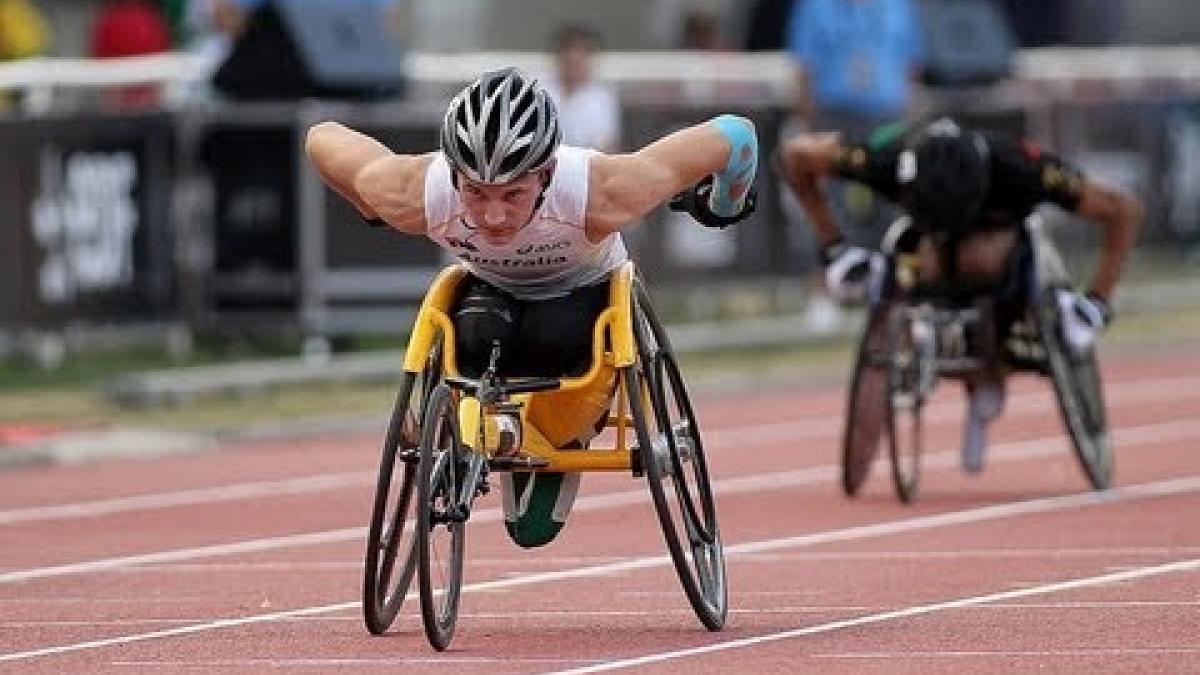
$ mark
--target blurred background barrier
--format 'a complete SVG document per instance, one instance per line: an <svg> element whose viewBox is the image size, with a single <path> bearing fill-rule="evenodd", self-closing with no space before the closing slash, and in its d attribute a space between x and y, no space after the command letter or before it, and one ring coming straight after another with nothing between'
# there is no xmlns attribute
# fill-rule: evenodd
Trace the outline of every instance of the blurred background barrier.
<svg viewBox="0 0 1200 675"><path fill-rule="evenodd" d="M38 344L51 362L70 336L161 333L178 343L179 328L222 334L265 332L312 337L319 353L330 335L403 332L431 274L447 261L429 243L363 227L353 209L321 184L302 154L303 134L313 122L333 118L377 136L398 152L430 151L445 102L462 84L489 68L512 64L549 78L555 63L550 53L505 51L407 52L361 12L327 14L342 4L326 1L265 4L220 59L185 51L108 59L32 58L0 64L0 88L9 104L0 120L0 190L9 224L0 233L10 263L0 270L0 352ZM1135 190L1148 205L1148 218L1133 265L1170 278L1200 257L1200 48L1190 46L1051 47L1004 52L1005 37L999 36L992 63L1011 62L982 76L964 75L970 86L924 88L917 93L914 114L953 113L976 125L1026 134L1099 175ZM748 224L722 232L702 230L678 215L659 210L627 235L631 246L671 312L709 320L728 314L784 314L802 309L813 258L811 238L788 217L769 160L760 187L760 210ZM757 125L768 158L791 111L795 67L782 51L738 52L717 49L603 52L596 55L596 77L617 91L621 110L620 148L636 148L668 131L725 112L745 114ZM1098 241L1094 228L1055 228L1075 264L1087 265ZM265 67L264 49L281 55L275 70Z"/></svg>

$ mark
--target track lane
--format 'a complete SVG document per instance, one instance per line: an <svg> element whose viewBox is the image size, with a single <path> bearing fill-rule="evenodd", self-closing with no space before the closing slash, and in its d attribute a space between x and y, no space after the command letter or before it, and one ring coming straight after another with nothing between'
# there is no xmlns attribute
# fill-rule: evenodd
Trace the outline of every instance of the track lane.
<svg viewBox="0 0 1200 675"><path fill-rule="evenodd" d="M760 432L761 443L750 453L741 448L714 445L713 460L721 476L749 480L762 470L810 471L812 481L767 490L767 499L754 490L724 493L720 499L726 540L736 544L757 533L763 511L776 514L767 535L815 531L826 523L851 527L896 517L967 508L990 502L1060 494L1083 486L1078 470L1063 444L1057 454L1018 461L995 461L982 479L965 479L953 469L935 469L928 475L922 502L914 509L899 508L892 499L883 472L877 472L864 498L850 503L839 498L829 476L830 433L824 430L788 443L789 427L775 419L776 426ZM613 658L614 654L584 656L568 652L580 634L609 631L627 643L636 634L635 645L708 643L714 636L697 630L669 569L603 576L595 580L553 582L553 592L511 589L469 596L464 604L474 606L478 598L509 600L495 612L480 604L476 616L465 606L460 649L453 654L467 665L472 657L492 673L497 667L485 652L500 649L505 639L529 625L539 636L547 632L549 640L539 639L522 653L514 653L520 672L568 668L582 661ZM32 581L11 586L34 592L33 604L43 597L42 610L51 596L87 595L96 585L113 590L111 600L119 600L122 593L147 597L168 630L192 616L161 614L162 605L205 611L206 599L210 617L232 609L240 613L266 612L302 599L312 603L346 598L347 590L357 588L360 542L348 538L344 541L209 560L226 566L208 567L204 562L184 561L100 573L93 578ZM267 660L219 663L219 655L196 644L213 646L213 634L158 641L155 647L130 645L95 652L128 655L127 661L106 660L102 669L124 672L138 668L136 653L184 670L208 659L230 672L288 667L324 670L371 667L401 664L397 651L421 658L430 656L413 624L392 639L369 640L358 623L356 605L352 602L342 608L306 618L258 623L226 629L216 644L252 652L267 649L291 654L299 647L320 647L318 655L274 662ZM661 553L654 527L645 527L644 501L598 511L579 511L561 542L546 550L526 553L515 550L493 527L482 524L473 530L469 560L476 560L468 579L506 578L506 574L528 575L530 571L612 563L613 558ZM746 630L743 621L762 616L782 617L792 621L839 617L839 612L872 605L867 602L823 605L796 601L805 596L790 596L777 603L761 593L735 597L734 633ZM1137 427L1168 425L1194 416L1195 400L1171 403L1145 386L1139 394L1127 396L1114 412L1114 420ZM1192 457L1166 442L1149 440L1140 445L1131 467L1122 457L1118 475L1122 481L1179 474L1197 467ZM997 429L997 441L1024 443L1037 434L1058 432L1056 417L1038 414L1037 386L1014 390L1015 415ZM745 397L727 404L718 398L705 400L701 418L708 424L710 417L737 419L731 411L747 407ZM945 447L955 445L957 405L950 390L945 423L936 431ZM167 507L164 512L204 519L225 508L206 504ZM753 567L755 576L773 576L785 561L746 563L731 560L731 571ZM120 602L112 603L119 610L100 618L113 622L152 621L156 616L141 618ZM609 477L589 482L588 490L630 489L635 486L626 478ZM839 392L816 391L812 409L841 409ZM659 587L664 596L641 596L622 586L627 576L635 583ZM81 633L131 634L131 624L110 623ZM85 517L91 526L107 529L110 519L124 523L129 513ZM179 604L152 602L153 595L146 596L146 585L163 590L163 598L181 597ZM289 509L296 504L272 497L241 503L260 509L281 501ZM1159 363L1159 375L1186 382L1178 367L1172 373ZM497 642L473 642L475 630L490 633ZM361 462L373 463L375 450L364 443ZM7 636L17 629L0 626L0 643L9 651ZM198 655L194 658L172 661L167 657L179 650ZM20 625L20 632L50 630L34 628L37 616ZM56 628L63 637L84 627L67 625ZM18 607L11 597L0 596L0 608ZM538 658L562 658L563 664L534 663ZM213 588L215 579L231 586L226 593ZM288 587L299 575L305 580L304 588ZM344 463L328 465L333 473L348 470ZM41 663L63 665L65 657L53 657ZM328 510L347 511L335 498ZM457 661L425 662L430 669ZM1131 382L1150 379L1131 372ZM197 488L197 482L180 482L187 489ZM583 606L584 614L572 614L569 609ZM640 632L624 630L631 625L647 629ZM261 476L242 474L241 482ZM841 429L835 419L825 427ZM801 429L821 425L820 418ZM620 603L616 608L605 609L607 602ZM820 663L847 661L829 657ZM312 566L294 568L280 567L289 564ZM1146 406L1146 401L1160 401L1160 405ZM871 661L865 655L854 664ZM355 492L351 487L331 491ZM632 528L630 518L642 521ZM1192 432L1179 426L1182 436ZM1139 400L1142 406L1126 407ZM303 627L312 624L315 632Z"/></svg>

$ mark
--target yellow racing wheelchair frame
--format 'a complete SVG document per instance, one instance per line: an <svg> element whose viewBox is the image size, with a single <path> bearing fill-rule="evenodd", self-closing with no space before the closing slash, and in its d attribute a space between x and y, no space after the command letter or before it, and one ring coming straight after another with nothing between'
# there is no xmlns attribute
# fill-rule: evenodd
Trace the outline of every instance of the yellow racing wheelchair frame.
<svg viewBox="0 0 1200 675"><path fill-rule="evenodd" d="M610 275L608 305L593 323L591 367L582 375L562 378L517 378L492 384L486 375L476 381L461 377L456 360L452 313L466 269L457 265L446 268L433 280L416 317L403 362L403 381L385 443L368 540L364 582L364 615L369 631L381 635L392 623L414 576L418 576L425 631L432 646L441 651L449 644L455 626L462 578L465 527L476 497L488 493L487 475L493 471L575 472L624 471L647 479L659 521L680 581L700 621L712 631L723 627L727 609L724 563L712 492L698 424L668 337L631 262L627 262ZM503 416L520 421L516 441L503 448ZM599 448L572 441L597 435L601 426L613 433L597 437L613 442Z"/></svg>
<svg viewBox="0 0 1200 675"><path fill-rule="evenodd" d="M517 394L510 398L521 413L522 433L521 454L537 461L537 470L560 472L625 471L633 469L629 436L633 426L628 411L627 388L615 387L617 414L608 417L604 426L615 430L616 446L607 448L559 450L561 446L588 430L610 406L610 401L620 370L635 365L637 350L631 325L634 272L633 263L627 263L615 272L610 282L609 305L596 320L593 329L593 353L589 370L580 376L561 379L555 390ZM404 362L405 372L419 372L438 340L444 355L444 375L459 376L454 349L454 330L449 313L464 271L461 267L450 267L437 277L417 317ZM485 410L476 397L466 394L459 404L460 436L464 439L488 438L496 432L485 423ZM490 454L486 448L475 448Z"/></svg>

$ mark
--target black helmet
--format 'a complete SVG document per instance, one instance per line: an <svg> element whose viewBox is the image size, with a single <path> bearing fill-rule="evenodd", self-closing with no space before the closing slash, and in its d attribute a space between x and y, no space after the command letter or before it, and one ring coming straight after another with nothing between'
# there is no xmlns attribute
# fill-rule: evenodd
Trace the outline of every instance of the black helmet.
<svg viewBox="0 0 1200 675"><path fill-rule="evenodd" d="M446 112L440 134L440 145L451 166L473 181L488 184L506 183L524 174L545 167L553 157L561 139L556 109L550 95L535 81L513 67L486 73L461 91L451 102Z"/></svg>
<svg viewBox="0 0 1200 675"><path fill-rule="evenodd" d="M909 207L917 228L931 232L957 233L969 228L978 218L989 189L991 169L988 143L981 133L961 129L952 119L942 118L932 123L909 139L898 160L897 181L909 190Z"/></svg>

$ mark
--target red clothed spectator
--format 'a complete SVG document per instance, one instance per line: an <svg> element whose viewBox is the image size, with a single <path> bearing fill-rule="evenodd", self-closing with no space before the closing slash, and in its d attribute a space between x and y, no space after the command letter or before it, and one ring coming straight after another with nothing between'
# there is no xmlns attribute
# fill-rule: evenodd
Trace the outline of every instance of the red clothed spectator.
<svg viewBox="0 0 1200 675"><path fill-rule="evenodd" d="M90 51L91 56L101 58L130 56L156 53L169 50L171 45L170 31L158 6L147 0L110 0L101 7L93 26Z"/></svg>

